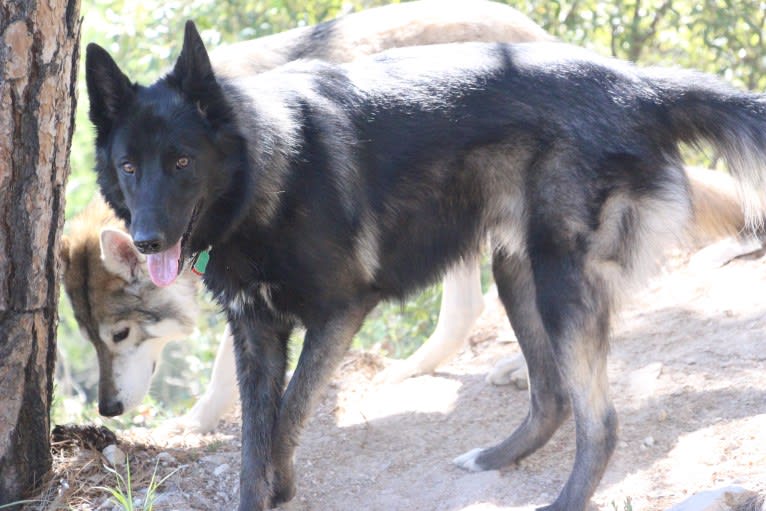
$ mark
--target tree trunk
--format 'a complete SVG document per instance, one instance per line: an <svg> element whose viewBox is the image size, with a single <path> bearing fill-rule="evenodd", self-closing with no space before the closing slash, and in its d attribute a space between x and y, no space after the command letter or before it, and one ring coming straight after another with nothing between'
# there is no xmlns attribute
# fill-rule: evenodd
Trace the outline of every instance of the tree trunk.
<svg viewBox="0 0 766 511"><path fill-rule="evenodd" d="M52 396L58 297L58 244L64 217L65 184L69 171L69 154L74 122L79 35L80 31L79 0L1 0L0 5L0 505L23 498L42 481L50 469L49 415Z"/></svg>

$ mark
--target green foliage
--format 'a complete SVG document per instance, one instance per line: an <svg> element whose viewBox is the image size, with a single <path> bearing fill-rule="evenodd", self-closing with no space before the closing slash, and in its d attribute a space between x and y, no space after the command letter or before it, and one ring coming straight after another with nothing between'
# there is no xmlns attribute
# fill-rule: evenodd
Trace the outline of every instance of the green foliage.
<svg viewBox="0 0 766 511"><path fill-rule="evenodd" d="M440 301L441 285L437 285L426 290L404 302L382 303L370 314L356 338L355 347L366 349L373 349L397 358L402 358L408 356L418 348L431 332L435 326L438 315Z"/></svg>
<svg viewBox="0 0 766 511"><path fill-rule="evenodd" d="M505 2L519 9L560 39L594 49L600 53L636 61L643 65L659 64L694 68L717 74L737 84L758 90L766 87L765 31L766 11L758 0L551 0L515 0ZM138 2L123 0L83 0L83 45L93 41L108 49L131 79L147 84L169 67L178 51L184 20L194 18L208 47L276 33L297 26L317 23L345 12L388 3L384 0L147 0ZM209 301L200 317L200 332L186 342L171 346L152 391L154 401L177 404L176 409L184 409L205 386L217 345L216 337L222 329L222 321ZM438 312L440 287L436 286L402 304L383 304L374 311L357 337L356 346L376 349L394 356L405 357L422 343L433 328ZM62 355L58 370L61 399L57 400L60 417L95 413L85 402L94 398L97 378L93 348L81 339L66 300L62 300L59 339ZM96 189L93 168L93 131L87 118L87 98L81 63L76 129L71 155L72 170L67 189L67 219L84 208ZM128 417L127 422L156 418L156 412L143 411ZM711 159L693 154L693 163L709 163Z"/></svg>
<svg viewBox="0 0 766 511"><path fill-rule="evenodd" d="M145 511L152 511L156 497L156 493L160 486L176 472L180 469L180 467L173 470L162 478L158 480L157 477L158 461L155 465L146 493L143 506Z"/></svg>
<svg viewBox="0 0 766 511"><path fill-rule="evenodd" d="M126 460L126 475L124 476L111 467L104 465L104 468L115 476L116 487L96 487L105 491L111 495L115 503L121 507L123 511L135 511L133 496L133 484L131 476L129 460Z"/></svg>
<svg viewBox="0 0 766 511"><path fill-rule="evenodd" d="M746 87L761 89L766 85L764 51L764 37L766 33L766 13L761 2L752 0L696 1L656 0L561 1L539 2L532 0L508 2L527 14L550 32L563 40L591 48L602 53L644 64L658 64L694 68L720 75L733 82Z"/></svg>
<svg viewBox="0 0 766 511"><path fill-rule="evenodd" d="M633 511L632 501L631 497L627 496L623 504L623 511ZM616 502L612 501L611 504L614 511L620 511Z"/></svg>
<svg viewBox="0 0 766 511"><path fill-rule="evenodd" d="M16 501L1 505L0 506L0 510L14 508L18 506L25 505L39 504L41 502L37 500L18 500L20 501Z"/></svg>
<svg viewBox="0 0 766 511"><path fill-rule="evenodd" d="M105 469L114 475L115 479L115 486L107 487L96 487L106 492L111 496L115 504L119 505L123 511L152 511L156 497L156 492L161 485L179 469L175 469L161 479L157 479L158 462L155 466L144 497L141 502L140 507L136 507L133 495L134 491L129 460L126 460L126 470L124 476L118 472L115 468L104 465Z"/></svg>

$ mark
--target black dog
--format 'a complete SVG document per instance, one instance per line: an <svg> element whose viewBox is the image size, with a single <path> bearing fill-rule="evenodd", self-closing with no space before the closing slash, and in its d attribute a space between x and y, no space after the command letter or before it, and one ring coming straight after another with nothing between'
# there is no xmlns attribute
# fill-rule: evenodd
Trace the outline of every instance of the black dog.
<svg viewBox="0 0 766 511"><path fill-rule="evenodd" d="M571 477L550 510L582 511L599 482L616 442L617 417L608 395L606 368L609 325L621 291L638 281L664 241L673 241L691 215L688 186L677 142L709 141L725 156L734 174L751 192L751 216L761 212L766 140L766 106L760 96L740 92L700 73L640 69L561 44L466 44L395 50L345 66L302 61L249 79L217 80L195 26L188 22L182 51L172 72L148 88L132 84L103 49L91 44L86 53L91 118L97 129L98 180L105 197L128 224L137 247L147 255L151 277L158 286L171 283L187 262L210 250L205 282L225 309L234 332L243 417L240 510L262 510L294 496L293 453L306 418L367 313L382 299L397 299L434 280L459 258L473 255L489 233L494 245L493 270L500 294L529 366L531 405L527 419L508 439L493 447L471 451L455 461L470 470L495 469L517 461L542 446L573 409L577 428L577 454ZM308 329L297 369L287 388L283 389L288 335L299 322Z"/></svg>

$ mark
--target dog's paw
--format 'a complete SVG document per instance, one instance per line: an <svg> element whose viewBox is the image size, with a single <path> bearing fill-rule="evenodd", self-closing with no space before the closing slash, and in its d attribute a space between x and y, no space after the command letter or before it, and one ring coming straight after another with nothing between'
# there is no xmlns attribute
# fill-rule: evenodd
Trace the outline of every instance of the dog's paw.
<svg viewBox="0 0 766 511"><path fill-rule="evenodd" d="M392 384L399 383L409 378L422 374L418 367L407 360L400 361L396 361L381 371L377 373L373 379L373 384Z"/></svg>
<svg viewBox="0 0 766 511"><path fill-rule="evenodd" d="M164 421L156 430L162 434L169 435L207 434L211 432L215 428L215 424L207 424L195 416L189 414Z"/></svg>
<svg viewBox="0 0 766 511"><path fill-rule="evenodd" d="M763 244L760 239L756 238L741 239L736 237L729 237L704 247L696 252L690 259L688 265L690 270L698 272L719 268L725 265L736 258L762 250Z"/></svg>
<svg viewBox="0 0 766 511"><path fill-rule="evenodd" d="M486 376L486 382L495 385L507 385L511 384L516 388L520 390L528 389L528 372L525 360L522 354L518 354L514 356L501 359Z"/></svg>
<svg viewBox="0 0 766 511"><path fill-rule="evenodd" d="M293 479L285 480L277 476L275 483L274 493L271 500L271 505L275 507L290 501L296 496L296 485Z"/></svg>
<svg viewBox="0 0 766 511"><path fill-rule="evenodd" d="M476 461L478 457L483 451L485 449L479 448L475 448L453 459L453 464L465 470L472 472L479 472L484 470Z"/></svg>

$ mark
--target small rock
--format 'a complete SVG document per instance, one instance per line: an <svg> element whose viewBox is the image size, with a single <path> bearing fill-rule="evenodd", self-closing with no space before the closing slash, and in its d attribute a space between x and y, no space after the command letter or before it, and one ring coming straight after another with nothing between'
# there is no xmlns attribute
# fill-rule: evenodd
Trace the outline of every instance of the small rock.
<svg viewBox="0 0 766 511"><path fill-rule="evenodd" d="M655 444L655 440L652 436L648 436L643 439L642 444L645 447L651 447Z"/></svg>
<svg viewBox="0 0 766 511"><path fill-rule="evenodd" d="M224 463L215 468L213 472L214 476L219 477L230 469L230 465L226 463Z"/></svg>
<svg viewBox="0 0 766 511"><path fill-rule="evenodd" d="M219 465L223 464L227 461L225 455L221 454L213 454L202 457L199 461L205 463Z"/></svg>
<svg viewBox="0 0 766 511"><path fill-rule="evenodd" d="M114 444L110 444L103 449L102 453L110 465L114 466L121 465L125 464L126 456L124 452L118 447Z"/></svg>
<svg viewBox="0 0 766 511"><path fill-rule="evenodd" d="M96 507L96 511L120 511L120 507L113 502L111 498L108 498L104 500Z"/></svg>
<svg viewBox="0 0 766 511"><path fill-rule="evenodd" d="M176 486L167 487L167 482L160 487L160 488L155 494L153 503L153 507L147 509L177 510L188 509L187 500L187 495Z"/></svg>
<svg viewBox="0 0 766 511"><path fill-rule="evenodd" d="M157 460L164 463L176 463L177 460L170 454L166 452L160 452L157 456Z"/></svg>
<svg viewBox="0 0 766 511"><path fill-rule="evenodd" d="M154 495L153 505L156 507L169 507L173 502L174 495L167 493L161 492Z"/></svg>
<svg viewBox="0 0 766 511"><path fill-rule="evenodd" d="M753 492L738 486L730 486L722 488L701 492L696 494L667 510L668 511L742 511L754 509L759 509L763 504L763 497Z"/></svg>

